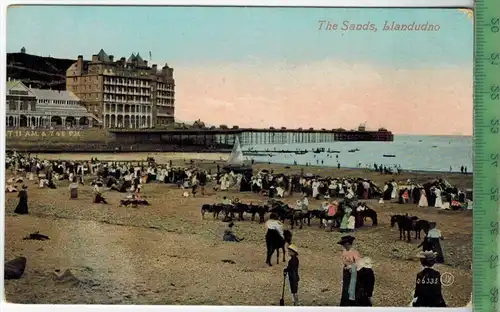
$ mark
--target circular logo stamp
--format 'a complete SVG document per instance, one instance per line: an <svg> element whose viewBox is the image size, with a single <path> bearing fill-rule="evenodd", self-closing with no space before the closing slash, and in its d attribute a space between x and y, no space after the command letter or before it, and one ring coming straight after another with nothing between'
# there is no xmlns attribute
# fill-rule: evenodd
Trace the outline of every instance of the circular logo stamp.
<svg viewBox="0 0 500 312"><path fill-rule="evenodd" d="M442 285L445 286L451 286L454 282L455 278L453 274L446 272L442 274L440 280Z"/></svg>

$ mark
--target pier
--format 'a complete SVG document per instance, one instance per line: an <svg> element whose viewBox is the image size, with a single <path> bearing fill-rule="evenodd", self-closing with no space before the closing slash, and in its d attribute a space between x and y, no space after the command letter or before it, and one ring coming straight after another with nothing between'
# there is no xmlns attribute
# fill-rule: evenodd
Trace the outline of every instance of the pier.
<svg viewBox="0 0 500 312"><path fill-rule="evenodd" d="M225 129L212 127L213 128L161 129L97 129L99 128L64 130L37 130L21 129L13 131L7 131L6 144L7 149L12 149L36 152L101 152L124 151L147 152L226 152L232 149L236 136L242 146L294 144L323 143L331 143L339 141L393 141L393 133L382 128L377 131L361 131L337 129L332 130L298 129L267 129L237 128Z"/></svg>
<svg viewBox="0 0 500 312"><path fill-rule="evenodd" d="M185 146L188 145L222 148L231 148L237 136L242 146L263 145L288 144L329 143L340 141L393 141L393 133L384 129L380 129L377 131L334 130L298 129L259 129L247 128L229 129L211 128L209 129L149 129L145 130L129 129L112 129L108 130L115 136L115 141L119 143L130 144L144 143L151 144L161 144Z"/></svg>

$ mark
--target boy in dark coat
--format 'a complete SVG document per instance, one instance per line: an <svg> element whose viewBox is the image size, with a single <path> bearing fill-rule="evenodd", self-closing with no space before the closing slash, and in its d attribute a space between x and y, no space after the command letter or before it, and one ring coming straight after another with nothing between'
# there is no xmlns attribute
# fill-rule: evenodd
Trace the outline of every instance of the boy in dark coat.
<svg viewBox="0 0 500 312"><path fill-rule="evenodd" d="M298 269L299 271L299 266L298 251L297 247L293 244L288 246L288 251L291 258L290 259L287 266L284 270L284 276L288 275L288 279L289 283L290 291L292 295L293 305L296 306L298 305L298 283L300 279Z"/></svg>
<svg viewBox="0 0 500 312"><path fill-rule="evenodd" d="M417 274L415 291L414 295L414 299L412 303L412 307L447 307L442 294L441 274L432 268L436 262L436 253L432 251L419 252L418 256L424 269Z"/></svg>

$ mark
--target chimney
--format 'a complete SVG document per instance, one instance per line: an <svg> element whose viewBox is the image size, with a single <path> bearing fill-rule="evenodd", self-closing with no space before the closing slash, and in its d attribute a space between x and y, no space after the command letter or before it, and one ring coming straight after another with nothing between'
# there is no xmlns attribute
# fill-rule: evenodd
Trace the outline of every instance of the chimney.
<svg viewBox="0 0 500 312"><path fill-rule="evenodd" d="M98 62L98 55L92 55L92 62Z"/></svg>
<svg viewBox="0 0 500 312"><path fill-rule="evenodd" d="M144 66L148 66L148 61L144 61Z"/></svg>
<svg viewBox="0 0 500 312"><path fill-rule="evenodd" d="M153 64L152 67L153 72L156 73L157 71L157 64Z"/></svg>
<svg viewBox="0 0 500 312"><path fill-rule="evenodd" d="M114 56L112 55L107 56L109 57L110 62L114 62Z"/></svg>
<svg viewBox="0 0 500 312"><path fill-rule="evenodd" d="M77 67L81 69L83 68L83 57L82 55L78 55L77 60Z"/></svg>

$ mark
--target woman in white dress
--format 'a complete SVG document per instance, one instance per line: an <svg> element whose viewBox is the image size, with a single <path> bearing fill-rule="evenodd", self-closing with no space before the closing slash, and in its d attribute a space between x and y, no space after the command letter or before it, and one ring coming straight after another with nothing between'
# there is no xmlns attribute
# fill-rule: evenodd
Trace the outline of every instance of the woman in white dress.
<svg viewBox="0 0 500 312"><path fill-rule="evenodd" d="M312 184L312 192L313 192L312 196L313 198L317 198L319 195L319 189L318 189L320 185L321 184L317 181L314 181Z"/></svg>
<svg viewBox="0 0 500 312"><path fill-rule="evenodd" d="M436 194L436 199L434 207L438 208L442 208L443 204L442 202L441 191L439 188L437 188L434 190L435 196Z"/></svg>
<svg viewBox="0 0 500 312"><path fill-rule="evenodd" d="M398 186L396 182L394 181L392 182L393 190L392 188L391 198L394 199L395 199L398 194Z"/></svg>
<svg viewBox="0 0 500 312"><path fill-rule="evenodd" d="M425 189L421 189L421 194L420 199L418 205L418 207L428 207L428 201L426 195Z"/></svg>

